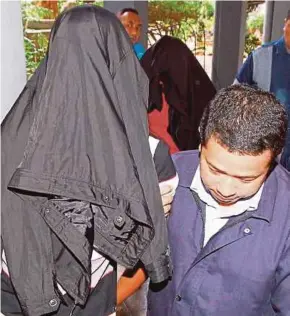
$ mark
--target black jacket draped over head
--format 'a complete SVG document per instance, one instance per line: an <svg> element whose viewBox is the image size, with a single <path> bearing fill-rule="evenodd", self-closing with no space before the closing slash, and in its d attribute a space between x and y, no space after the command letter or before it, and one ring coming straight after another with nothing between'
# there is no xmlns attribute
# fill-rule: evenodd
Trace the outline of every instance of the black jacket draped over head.
<svg viewBox="0 0 290 316"><path fill-rule="evenodd" d="M101 8L85 5L65 12L57 20L52 30L47 56L26 86L2 124L2 238L11 279L24 313L28 315L42 315L57 310L61 298L56 288L57 281L78 304L84 305L89 293L92 244L62 212L54 197L62 197L91 203L94 207L93 242L98 251L110 257L126 267L132 267L141 259L152 282L161 282L169 277L169 267L167 253L167 234L157 178L149 148L147 118L148 80L133 51L128 36L118 20L113 14Z"/></svg>
<svg viewBox="0 0 290 316"><path fill-rule="evenodd" d="M141 64L148 76L150 81L149 96L149 104L148 111L150 112L156 109L161 111L162 105L162 91L165 95L166 100L170 107L169 116L169 124L168 131L180 150L188 150L198 148L199 142L199 137L198 128L203 111L208 102L212 99L216 91L212 83L198 61L189 49L183 42L176 38L168 36L164 36L150 48L146 52L141 60Z"/></svg>

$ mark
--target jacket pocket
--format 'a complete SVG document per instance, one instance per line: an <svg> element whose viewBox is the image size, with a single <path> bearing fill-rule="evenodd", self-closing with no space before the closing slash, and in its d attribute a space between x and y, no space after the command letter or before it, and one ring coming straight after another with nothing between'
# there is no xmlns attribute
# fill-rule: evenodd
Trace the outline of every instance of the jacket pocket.
<svg viewBox="0 0 290 316"><path fill-rule="evenodd" d="M137 228L138 223L126 214L126 207L121 207L120 204L117 208L113 208L102 205L92 205L92 209L94 214L94 225L97 230L112 243L117 243L121 245L126 245Z"/></svg>

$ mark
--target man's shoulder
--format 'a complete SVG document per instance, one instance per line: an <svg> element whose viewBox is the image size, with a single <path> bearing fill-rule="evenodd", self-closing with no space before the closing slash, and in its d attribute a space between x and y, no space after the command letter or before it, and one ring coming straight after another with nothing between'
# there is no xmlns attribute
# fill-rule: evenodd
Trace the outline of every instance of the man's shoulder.
<svg viewBox="0 0 290 316"><path fill-rule="evenodd" d="M185 151L179 152L175 154L172 156L176 170L178 174L179 178L179 185L184 186L190 186L191 183L194 175L199 164L199 151L197 150L192 150L188 151Z"/></svg>
<svg viewBox="0 0 290 316"><path fill-rule="evenodd" d="M265 182L265 186L262 194L262 198L268 200L270 204L271 204L277 208L275 212L274 211L275 216L281 217L283 213L287 218L290 222L290 173L283 167L279 164L277 164L272 171L268 177Z"/></svg>
<svg viewBox="0 0 290 316"><path fill-rule="evenodd" d="M181 167L185 164L192 164L194 161L197 165L199 161L199 151L197 150L189 150L187 151L181 151L176 153L172 155L173 160L176 167Z"/></svg>
<svg viewBox="0 0 290 316"><path fill-rule="evenodd" d="M277 180L278 185L280 186L283 191L284 189L286 193L287 192L289 200L290 200L290 172L288 171L283 167L279 164L274 168L274 170L273 171Z"/></svg>
<svg viewBox="0 0 290 316"><path fill-rule="evenodd" d="M281 45L281 42L283 42L283 38L279 38L281 39L269 42L263 44L259 47L256 50L255 48L255 52L256 52L266 49L270 49L274 47L276 48L277 47Z"/></svg>

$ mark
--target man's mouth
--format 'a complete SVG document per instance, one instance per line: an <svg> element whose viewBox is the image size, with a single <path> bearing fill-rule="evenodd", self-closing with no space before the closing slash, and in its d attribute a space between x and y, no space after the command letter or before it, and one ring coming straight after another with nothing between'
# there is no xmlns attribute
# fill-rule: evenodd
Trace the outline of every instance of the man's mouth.
<svg viewBox="0 0 290 316"><path fill-rule="evenodd" d="M211 193L215 200L221 205L230 205L235 203L238 199L236 197L230 198L229 199L221 197L220 195L215 192L211 191Z"/></svg>

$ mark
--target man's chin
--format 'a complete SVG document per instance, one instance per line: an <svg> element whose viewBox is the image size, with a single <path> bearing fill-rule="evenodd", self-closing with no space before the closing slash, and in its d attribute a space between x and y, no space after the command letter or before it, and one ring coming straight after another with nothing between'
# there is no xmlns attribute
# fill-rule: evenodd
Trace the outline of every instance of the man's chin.
<svg viewBox="0 0 290 316"><path fill-rule="evenodd" d="M230 206L236 203L238 201L237 197L236 199L229 200L225 200L221 199L217 196L213 194L211 194L212 196L220 206Z"/></svg>
<svg viewBox="0 0 290 316"><path fill-rule="evenodd" d="M220 206L228 207L233 205L238 201L235 201L227 202L217 201Z"/></svg>

